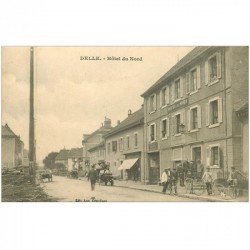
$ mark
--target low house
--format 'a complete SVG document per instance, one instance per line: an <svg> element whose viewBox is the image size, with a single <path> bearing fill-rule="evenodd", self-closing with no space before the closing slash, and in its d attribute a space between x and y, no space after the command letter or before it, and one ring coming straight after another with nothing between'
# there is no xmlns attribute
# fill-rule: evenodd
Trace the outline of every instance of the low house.
<svg viewBox="0 0 250 250"><path fill-rule="evenodd" d="M23 161L23 152L24 144L22 140L21 141L20 136L18 136L12 131L8 125L9 124L5 124L2 128L2 167L11 168L18 167L16 166L22 165Z"/></svg>
<svg viewBox="0 0 250 250"><path fill-rule="evenodd" d="M73 148L69 151L68 156L68 170L70 171L74 168L79 169L77 170L82 170L83 164L83 149L82 147L80 148Z"/></svg>
<svg viewBox="0 0 250 250"><path fill-rule="evenodd" d="M104 136L105 140L106 154L105 160L110 164L110 169L114 175L120 175L121 178L125 178L144 181L144 174L142 166L141 166L143 154L143 134L144 118L143 107L137 111L133 113L130 109L128 112L128 117L124 120L120 122L118 121L117 125L106 134Z"/></svg>
<svg viewBox="0 0 250 250"><path fill-rule="evenodd" d="M70 150L68 150L64 148L65 149L60 150L60 151L56 157L55 159L55 163L60 163L64 165L67 170L68 168L68 164L69 154Z"/></svg>

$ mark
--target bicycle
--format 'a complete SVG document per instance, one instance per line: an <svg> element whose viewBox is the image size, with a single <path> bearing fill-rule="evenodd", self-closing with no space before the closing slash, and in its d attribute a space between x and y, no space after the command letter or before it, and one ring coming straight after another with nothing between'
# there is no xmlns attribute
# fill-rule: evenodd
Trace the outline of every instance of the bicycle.
<svg viewBox="0 0 250 250"><path fill-rule="evenodd" d="M220 184L216 184L213 192L214 192L215 195L220 195L222 198L227 199L230 197L230 198L235 199L239 196L239 192L236 185L232 185L228 184L227 186Z"/></svg>

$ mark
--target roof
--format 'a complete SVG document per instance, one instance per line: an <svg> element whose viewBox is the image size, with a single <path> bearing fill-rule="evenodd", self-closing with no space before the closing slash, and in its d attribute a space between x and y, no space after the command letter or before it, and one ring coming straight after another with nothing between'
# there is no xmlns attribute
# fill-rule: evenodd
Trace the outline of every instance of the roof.
<svg viewBox="0 0 250 250"><path fill-rule="evenodd" d="M58 153L58 154L55 159L58 160L67 160L69 155L69 151L71 150L63 149Z"/></svg>
<svg viewBox="0 0 250 250"><path fill-rule="evenodd" d="M165 74L154 84L141 95L143 97L144 97L150 94L159 86L169 78L171 77L189 63L193 61L196 58L200 56L210 48L213 48L210 46L200 46L195 48L191 51L185 56L177 63Z"/></svg>
<svg viewBox="0 0 250 250"><path fill-rule="evenodd" d="M68 156L68 158L82 158L83 156L83 148L73 148L69 151Z"/></svg>
<svg viewBox="0 0 250 250"><path fill-rule="evenodd" d="M87 135L85 134L83 134L87 137L83 140L84 142L88 141L88 139L97 134L103 134L103 135L110 131L112 127L103 126L101 127L92 133Z"/></svg>
<svg viewBox="0 0 250 250"><path fill-rule="evenodd" d="M93 151L98 148L103 147L104 147L105 144L103 140L102 142L101 142L98 144L88 149L88 151Z"/></svg>
<svg viewBox="0 0 250 250"><path fill-rule="evenodd" d="M119 124L112 129L106 134L103 136L106 138L112 135L117 133L128 129L137 125L140 125L144 123L144 113L143 106L142 108L138 110L130 115L124 120L119 123L121 124Z"/></svg>
<svg viewBox="0 0 250 250"><path fill-rule="evenodd" d="M7 123L3 126L2 124L2 136L11 137L17 137L17 136L10 128Z"/></svg>

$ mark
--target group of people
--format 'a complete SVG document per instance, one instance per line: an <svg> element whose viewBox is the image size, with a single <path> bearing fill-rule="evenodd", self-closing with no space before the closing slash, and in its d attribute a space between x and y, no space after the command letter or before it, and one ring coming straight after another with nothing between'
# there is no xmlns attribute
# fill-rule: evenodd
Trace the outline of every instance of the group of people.
<svg viewBox="0 0 250 250"><path fill-rule="evenodd" d="M177 194L177 182L179 178L180 187L189 186L190 193L193 193L193 184L194 180L203 182L206 186L207 194L210 195L212 194L212 186L214 179L211 171L208 165L205 170L204 167L200 160L196 160L198 162L190 161L191 162L185 161L182 163L177 164L177 166L174 166L172 170L170 168L166 168L162 174L161 179L161 184L163 187L162 193L166 193L168 188L171 194ZM238 182L237 177L237 172L234 167L232 167L227 179L228 185L236 187Z"/></svg>
<svg viewBox="0 0 250 250"><path fill-rule="evenodd" d="M194 179L201 180L203 176L204 172L204 167L201 162L200 160L196 161L198 162L190 161L191 162L185 161L176 165L175 164L173 168L171 171L170 167L164 170L164 171L161 178L161 184L163 185L163 189L162 192L165 193L169 187L170 193L171 194L177 194L177 182L179 179L180 186L183 187L187 184L184 183L190 184L192 185Z"/></svg>

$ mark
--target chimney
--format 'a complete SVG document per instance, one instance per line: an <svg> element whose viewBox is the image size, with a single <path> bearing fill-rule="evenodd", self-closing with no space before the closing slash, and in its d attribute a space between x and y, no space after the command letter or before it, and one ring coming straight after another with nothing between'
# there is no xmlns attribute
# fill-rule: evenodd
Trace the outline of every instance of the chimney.
<svg viewBox="0 0 250 250"><path fill-rule="evenodd" d="M120 120L117 120L117 125L121 124L120 123Z"/></svg>
<svg viewBox="0 0 250 250"><path fill-rule="evenodd" d="M130 116L132 114L132 110L130 108L128 111L128 116Z"/></svg>
<svg viewBox="0 0 250 250"><path fill-rule="evenodd" d="M105 118L104 123L104 127L109 128L111 127L111 119L110 119L106 117Z"/></svg>

